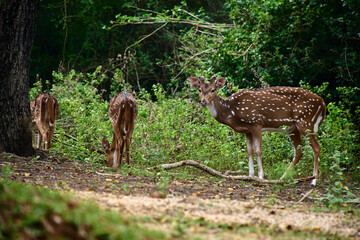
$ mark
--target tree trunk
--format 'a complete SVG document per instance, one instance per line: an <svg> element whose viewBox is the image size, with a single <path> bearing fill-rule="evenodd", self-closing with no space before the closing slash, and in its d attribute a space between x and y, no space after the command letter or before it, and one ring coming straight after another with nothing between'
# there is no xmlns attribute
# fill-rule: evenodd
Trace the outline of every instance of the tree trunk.
<svg viewBox="0 0 360 240"><path fill-rule="evenodd" d="M30 57L35 31L37 17L37 13L40 0L6 0L0 2L0 152L6 151L21 156L29 156L35 153L32 143L31 121L29 92L29 79Z"/></svg>

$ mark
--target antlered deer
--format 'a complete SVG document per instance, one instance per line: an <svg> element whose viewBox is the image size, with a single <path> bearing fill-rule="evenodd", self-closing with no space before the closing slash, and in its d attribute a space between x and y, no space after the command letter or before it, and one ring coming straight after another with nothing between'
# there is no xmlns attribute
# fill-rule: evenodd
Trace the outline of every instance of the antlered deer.
<svg viewBox="0 0 360 240"><path fill-rule="evenodd" d="M254 176L254 152L256 156L258 164L258 178L263 179L264 175L262 165L261 155L262 141L262 131L284 131L280 127L285 125L290 127L286 131L294 147L294 157L289 167L294 167L299 161L302 155L301 147L303 144L301 136L305 136L309 138L314 157L314 162L313 179L312 184L315 185L318 175L319 157L321 148L314 134L316 133L325 117L326 110L326 106L322 98L315 94L301 88L287 87L272 87L260 89L248 90L241 90L229 97L223 98L218 95L216 90L221 88L225 83L225 78L221 78L216 81L216 77L214 75L209 82L205 82L204 77L200 76L199 79L191 77L189 79L192 86L200 90L201 105L208 108L212 116L219 122L229 126L237 132L241 133L245 133L247 142L247 149L249 157L249 176ZM286 173L286 171L282 177L283 179Z"/></svg>
<svg viewBox="0 0 360 240"><path fill-rule="evenodd" d="M54 133L56 120L59 114L59 105L58 101L54 95L49 93L40 93L31 101L30 105L32 118L33 134L33 142L35 145L35 136L38 131L38 142L36 147L40 148L42 140L42 136L44 138L45 146L46 151L51 147L51 143Z"/></svg>
<svg viewBox="0 0 360 240"><path fill-rule="evenodd" d="M136 102L132 94L128 92L120 92L110 100L109 107L109 115L114 131L113 139L111 147L107 139L103 138L102 143L108 156L107 161L108 166L116 168L121 164L123 153L124 146L125 144L125 157L126 163L130 164L129 150L133 131L134 130L135 120L138 114L138 110Z"/></svg>

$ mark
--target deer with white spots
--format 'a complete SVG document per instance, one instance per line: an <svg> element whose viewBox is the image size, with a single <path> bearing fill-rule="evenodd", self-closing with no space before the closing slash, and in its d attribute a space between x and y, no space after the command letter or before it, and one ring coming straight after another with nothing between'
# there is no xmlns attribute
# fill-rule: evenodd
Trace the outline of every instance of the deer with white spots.
<svg viewBox="0 0 360 240"><path fill-rule="evenodd" d="M30 103L31 113L32 117L33 139L33 144L35 144L35 136L38 131L38 141L36 147L39 148L41 147L42 137L44 138L45 146L46 151L51 147L51 143L54 133L56 120L59 114L59 105L58 101L54 95L49 93L39 93Z"/></svg>
<svg viewBox="0 0 360 240"><path fill-rule="evenodd" d="M107 162L108 166L116 168L120 166L123 155L124 146L125 144L125 159L126 163L130 165L130 158L129 153L131 141L132 136L138 111L137 105L135 100L132 94L128 92L120 92L110 100L109 107L109 115L114 131L113 140L111 146L105 137L102 141L102 145L104 146L107 157Z"/></svg>
<svg viewBox="0 0 360 240"><path fill-rule="evenodd" d="M272 131L279 132L286 131L294 147L294 157L289 167L290 168L294 167L299 161L303 154L301 150L303 143L301 136L306 136L309 140L313 151L314 159L313 179L312 184L315 185L318 177L319 157L321 148L314 134L318 131L320 125L325 118L326 110L326 105L321 97L302 88L288 87L272 87L260 89L248 90L241 90L229 97L223 98L218 95L216 91L225 85L225 78L219 78L216 82L216 78L214 75L209 82L205 82L204 77L197 78L191 77L189 78L191 85L199 90L202 107L207 107L214 118L221 123L230 126L234 131L246 134L247 145L247 149L249 157L249 176L254 176L254 153L256 157L258 165L258 177L263 180L264 176L261 157L262 141L262 131ZM290 127L286 130L279 128L286 125ZM285 172L281 179L285 178L286 172Z"/></svg>

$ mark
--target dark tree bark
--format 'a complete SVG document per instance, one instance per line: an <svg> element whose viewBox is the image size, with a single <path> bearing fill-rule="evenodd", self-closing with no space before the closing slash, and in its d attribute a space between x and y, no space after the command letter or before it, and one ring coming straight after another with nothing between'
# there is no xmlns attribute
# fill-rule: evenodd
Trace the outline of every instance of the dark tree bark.
<svg viewBox="0 0 360 240"><path fill-rule="evenodd" d="M32 155L36 152L32 146L31 119L29 93L29 79L30 55L34 39L38 8L41 0L1 0L0 3L0 152L6 151L21 156L28 156Z"/></svg>

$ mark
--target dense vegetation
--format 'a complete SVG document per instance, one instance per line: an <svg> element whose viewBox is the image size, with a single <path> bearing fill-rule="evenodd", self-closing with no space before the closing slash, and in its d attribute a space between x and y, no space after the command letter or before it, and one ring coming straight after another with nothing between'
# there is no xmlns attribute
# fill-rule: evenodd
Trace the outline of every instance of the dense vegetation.
<svg viewBox="0 0 360 240"><path fill-rule="evenodd" d="M146 88L149 92L153 84L160 83L168 93L180 91L189 75L208 75L217 74L225 77L237 87L257 87L269 85L284 85L299 86L300 81L317 87L328 81L329 86L326 91L327 102L340 100L343 92L336 89L340 87L349 87L358 93L349 97L349 103L353 113L360 102L359 92L360 7L356 0L306 1L293 1L273 0L259 1L237 0L203 2L199 1L115 1L68 1L50 0L42 5L38 30L32 57L32 76L38 75L44 79L51 79L52 70L59 69L68 73L72 68L84 73L93 72L101 64L106 76L101 83L101 88L106 89L110 86L109 79L115 74L116 68L123 71L125 80L137 89Z"/></svg>
<svg viewBox="0 0 360 240"><path fill-rule="evenodd" d="M156 96L156 100L151 100L151 94L144 90L136 93L139 110L131 147L131 156L134 169L142 169L146 167L188 159L194 159L221 171L230 170L240 170L243 175L248 173L246 141L244 136L235 132L228 127L217 122L206 109L202 109L197 100L197 91L189 91L191 97L166 97L165 92L160 85L154 85L151 93ZM59 99L61 118L57 121L54 147L54 151L71 159L90 162L94 164L104 164L104 157L101 142L103 136L112 139L113 130L108 115L108 101L104 101L101 96L101 92L96 87L97 81L101 81L99 70L92 74L84 75L73 71L68 75L54 73L54 84L51 90ZM328 116L319 131L320 143L322 147L320 169L322 184L331 184L329 188L329 198L323 200L337 204L344 204L354 196L346 185L359 182L360 170L357 162L360 146L358 142L359 134L354 123L351 122L351 115L349 110L341 105L334 103L328 103ZM291 162L293 153L292 146L286 135L278 133L263 133L263 155L266 178L279 178L285 169ZM313 168L313 158L311 149L307 143L304 150L305 154L293 173L294 178L307 176L308 170ZM112 96L118 88L128 90L132 87L125 83L120 74L110 80L114 83ZM182 177L192 177L196 170L188 169L179 172ZM37 86L30 91L33 98L41 86ZM326 86L320 88L313 88L312 91L321 94Z"/></svg>
<svg viewBox="0 0 360 240"><path fill-rule="evenodd" d="M188 87L186 77L217 74L227 78L229 83L220 94L226 95L245 87L251 88L278 85L300 86L311 90L324 98L328 106L328 115L319 132L320 143L322 147L320 166L321 178L327 183L331 183L326 201L335 204L343 204L354 196L344 182L359 182L360 170L358 163L360 148L359 136L360 108L359 80L360 58L360 7L356 0L304 1L259 1L237 0L203 2L197 1L117 1L65 1L51 0L42 5L38 30L32 57L33 88L31 94L33 98L38 91L51 90L60 101L61 117L57 124L54 151L75 160L102 163L101 139L105 136L111 139L112 129L107 113L108 101L117 91L130 90L135 92L139 106L139 114L134 132L131 156L137 168L186 159L195 159L219 170L240 169L244 175L247 171L246 141L243 136L216 122L206 110L200 108L197 93ZM264 133L263 156L267 178L278 178L292 159L292 147L285 135L273 133ZM309 147L305 147L305 154L293 174L303 176L312 165L312 154ZM35 79L36 73L44 80Z"/></svg>

